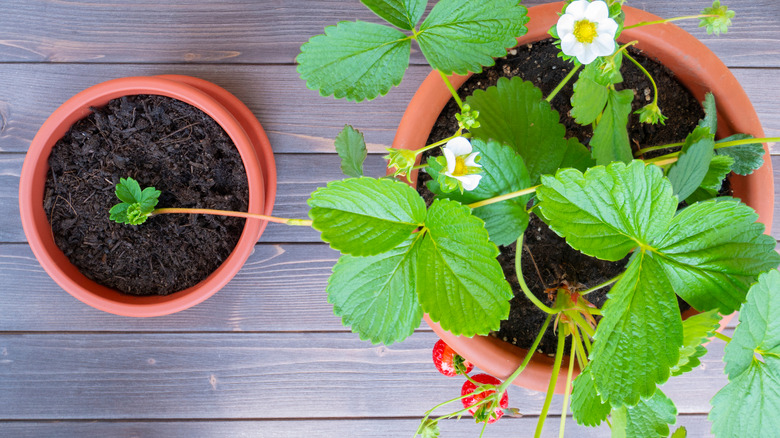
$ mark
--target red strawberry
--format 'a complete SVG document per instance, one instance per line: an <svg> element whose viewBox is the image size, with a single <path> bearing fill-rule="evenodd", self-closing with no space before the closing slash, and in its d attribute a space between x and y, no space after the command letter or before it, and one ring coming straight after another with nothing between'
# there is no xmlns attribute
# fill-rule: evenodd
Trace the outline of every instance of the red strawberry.
<svg viewBox="0 0 780 438"><path fill-rule="evenodd" d="M504 392L499 404L501 407L495 406L490 411L487 403L468 411L473 415L477 422L487 421L488 424L494 423L503 416L504 412L502 408L508 408L508 393ZM478 387L472 381L467 380L462 387L461 396L470 395L462 399L463 407L469 408L495 392L494 390L487 390L473 394ZM497 386L501 384L500 380L488 374L478 374L471 377L474 381L484 384Z"/></svg>
<svg viewBox="0 0 780 438"><path fill-rule="evenodd" d="M473 370L474 365L458 354L442 340L439 340L434 346L432 354L433 361L438 371L446 376L451 377L455 376L458 374L467 374Z"/></svg>

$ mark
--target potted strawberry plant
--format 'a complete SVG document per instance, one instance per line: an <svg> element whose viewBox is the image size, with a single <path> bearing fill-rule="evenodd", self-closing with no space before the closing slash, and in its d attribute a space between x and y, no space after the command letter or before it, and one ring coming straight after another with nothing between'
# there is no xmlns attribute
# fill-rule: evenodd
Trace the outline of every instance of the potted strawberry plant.
<svg viewBox="0 0 780 438"><path fill-rule="evenodd" d="M335 141L348 180L334 182L312 194L310 217L324 240L343 253L328 283L328 299L346 326L372 342L394 343L411 334L423 315L464 359L498 375L504 382L472 376L462 367L454 367L467 377L463 409L436 419L427 413L417 433L435 436L438 419L470 412L487 425L502 415L506 386L532 372L549 382L541 426L555 388L572 397L571 407L578 422L595 426L611 416L613 432L629 436L663 436L674 421L675 408L657 385L694 367L722 317L742 308L741 321L733 340L728 340L726 359L730 382L713 401L713 430L717 436L737 436L745 409L762 411L751 430L757 436L774 433L777 392L745 392L780 376L774 350L780 333L761 314L776 306L779 257L761 222L770 223L772 208L756 201L772 198L771 171L763 161L762 131L738 84L727 74L723 82L701 79L708 70L724 71L707 52L695 66L682 65L676 44L694 40L661 19L623 6L620 1L576 0L526 10L515 1L499 0L468 4L462 0L440 0L423 21L426 1L364 0L364 4L392 26L344 21L305 43L298 58L300 76L322 94L359 101L383 95L402 79L413 39L434 70L410 105L387 157L392 176L414 180L421 168L432 177L427 187L436 195L430 206L398 180L366 178L360 169L365 150L361 134L348 125ZM606 282L585 286L561 284L549 291L552 304L545 304L527 288L521 271L516 274L520 289L547 317L529 351L534 351L548 325L555 323L558 338L555 359L540 367L527 350L508 360L501 352L503 342L485 336L508 315L511 290L497 261L498 244L521 243L531 213L539 217L575 250L607 261L628 258L624 272ZM629 91L619 89L621 63L636 63L626 48L635 44L670 67L703 105L705 116L681 143L631 149L625 127L631 109ZM572 68L559 87L546 97L530 83L513 78L463 101L455 91L469 71L479 72L526 33L526 22L532 42L550 31ZM567 81L576 81L571 99L576 120L594 129L587 148L577 140L564 138L549 102ZM431 125L449 98L458 104L456 133L426 145ZM708 32L724 32L734 14L717 0L699 16ZM644 123L659 124L666 119L655 98L637 112ZM745 202L717 196L722 181L731 171L749 176L731 178L735 194ZM601 310L588 304L587 293L610 287L609 298ZM678 295L700 312L683 321L677 302ZM441 147L442 157L419 161L422 152ZM725 398L743 392L730 409ZM737 98L723 98L734 87ZM662 148L661 156L645 155Z"/></svg>

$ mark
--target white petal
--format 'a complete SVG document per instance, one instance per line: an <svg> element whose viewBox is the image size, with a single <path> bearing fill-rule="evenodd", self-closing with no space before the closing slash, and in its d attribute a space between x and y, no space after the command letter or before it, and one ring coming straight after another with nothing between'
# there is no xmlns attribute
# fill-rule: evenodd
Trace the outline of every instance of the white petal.
<svg viewBox="0 0 780 438"><path fill-rule="evenodd" d="M445 146L445 150L449 150L456 156L466 155L472 152L472 148L471 144L467 138L461 136L448 141Z"/></svg>
<svg viewBox="0 0 780 438"><path fill-rule="evenodd" d="M475 159L479 154L479 152L473 152L464 160L464 164L468 167L482 167L480 164L476 163Z"/></svg>
<svg viewBox="0 0 780 438"><path fill-rule="evenodd" d="M571 15L566 14L561 16L558 21L556 25L556 30L559 37L562 38L566 35L573 33L575 20Z"/></svg>
<svg viewBox="0 0 780 438"><path fill-rule="evenodd" d="M460 180L463 186L464 190L469 191L475 189L478 185L483 175L477 175L473 174L471 175L466 175L458 177L454 177Z"/></svg>
<svg viewBox="0 0 780 438"><path fill-rule="evenodd" d="M617 23L613 19L609 18L605 18L597 22L597 30L599 37L603 35L609 35L613 40L618 27Z"/></svg>
<svg viewBox="0 0 780 438"><path fill-rule="evenodd" d="M582 53L576 55L579 62L585 65L589 64L595 60L599 56L593 51L593 46L594 45L590 44L584 47Z"/></svg>
<svg viewBox="0 0 780 438"><path fill-rule="evenodd" d="M442 150L447 162L447 172L444 173L450 176L455 169L456 165L456 159L455 155L452 151L445 147Z"/></svg>
<svg viewBox="0 0 780 438"><path fill-rule="evenodd" d="M581 47L581 43L579 43L573 33L571 33L562 37L561 42L561 48L564 54L571 56L578 56L575 52L576 48L574 47L579 44Z"/></svg>
<svg viewBox="0 0 780 438"><path fill-rule="evenodd" d="M594 1L589 4L585 12L585 18L592 22L596 22L604 18L609 16L609 9L606 3L602 1L598 0L599 1Z"/></svg>
<svg viewBox="0 0 780 438"><path fill-rule="evenodd" d="M594 52L599 56L607 56L612 54L615 50L615 41L607 35L604 37L600 34L593 42L592 44Z"/></svg>
<svg viewBox="0 0 780 438"><path fill-rule="evenodd" d="M569 14L573 16L574 20L578 20L584 18L586 10L589 4L587 0L577 0L568 5L565 11L565 14L569 15Z"/></svg>

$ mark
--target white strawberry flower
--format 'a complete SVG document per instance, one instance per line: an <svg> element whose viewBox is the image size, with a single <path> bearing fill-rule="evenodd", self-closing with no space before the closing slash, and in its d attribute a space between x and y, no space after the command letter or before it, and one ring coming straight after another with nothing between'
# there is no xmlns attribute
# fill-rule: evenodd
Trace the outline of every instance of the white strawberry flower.
<svg viewBox="0 0 780 438"><path fill-rule="evenodd" d="M461 136L448 141L442 150L447 162L447 170L443 173L447 176L457 179L461 183L464 190L470 191L476 188L482 176L475 173L480 172L482 166L476 162L479 152L472 152L472 148L471 144L467 138Z"/></svg>
<svg viewBox="0 0 780 438"><path fill-rule="evenodd" d="M585 0L576 0L568 5L564 14L559 19L556 26L556 30L561 41L561 48L564 54L576 57L581 64L591 64L597 57L611 55L616 49L615 35L619 25L609 16L609 7L603 0L596 0L589 2Z"/></svg>

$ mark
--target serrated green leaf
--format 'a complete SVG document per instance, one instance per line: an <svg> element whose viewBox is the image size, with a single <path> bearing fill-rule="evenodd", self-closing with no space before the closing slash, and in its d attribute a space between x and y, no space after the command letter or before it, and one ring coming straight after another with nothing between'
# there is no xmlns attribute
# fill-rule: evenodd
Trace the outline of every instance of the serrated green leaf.
<svg viewBox="0 0 780 438"><path fill-rule="evenodd" d="M419 303L416 291L416 276L417 254L419 247L419 236L413 235L396 247L387 252L372 256L362 257L342 256L334 267L327 286L328 302L334 305L334 314L341 317L344 325L349 327L364 340L387 345L404 340L419 326L422 316L422 308Z"/></svg>
<svg viewBox="0 0 780 438"><path fill-rule="evenodd" d="M496 258L498 254L497 246L488 240L488 235L481 220L472 215L469 208L457 202L438 198L430 206L425 224L426 230L418 255L417 290L424 311L444 328L454 334L466 336L483 335L499 328L500 321L508 317L509 301L513 296L511 289Z"/></svg>
<svg viewBox="0 0 780 438"><path fill-rule="evenodd" d="M699 27L705 27L708 34L713 34L718 35L721 33L727 33L728 28L731 24L731 20L735 15L735 11L729 10L727 6L721 4L720 0L715 0L711 7L704 8L701 15L704 15L700 20Z"/></svg>
<svg viewBox="0 0 780 438"><path fill-rule="evenodd" d="M672 438L687 438L687 432L686 428L681 426L669 437Z"/></svg>
<svg viewBox="0 0 780 438"><path fill-rule="evenodd" d="M523 159L528 170L532 184L536 184L541 174L550 174L560 167L569 146L565 138L565 127L559 123L560 116L542 97L541 91L530 82L515 77L510 80L501 77L496 86L483 90L478 90L466 99L466 103L480 113L480 127L470 130L473 136L484 140L493 139L514 149Z"/></svg>
<svg viewBox="0 0 780 438"><path fill-rule="evenodd" d="M713 422L712 432L718 437L773 436L780 430L780 350L780 319L776 318L780 310L780 274L775 269L761 275L748 294L747 299L740 310L739 322L732 339L725 348L724 360L726 364L725 369L730 382L717 393L711 402L713 407L708 418ZM760 354L762 358L757 358L755 354Z"/></svg>
<svg viewBox="0 0 780 438"><path fill-rule="evenodd" d="M677 364L671 370L673 376L677 376L689 371L698 366L700 362L698 358L703 356L707 350L702 345L715 331L719 327L720 316L715 309L709 311L693 315L683 321L683 344L680 350L680 358Z"/></svg>
<svg viewBox="0 0 780 438"><path fill-rule="evenodd" d="M763 165L765 152L762 143L753 143L751 144L743 145L719 148L715 149L716 154L731 156L734 160L732 167L732 171L740 175L748 175ZM716 145L731 141L755 138L746 134L737 134L723 139L716 142Z"/></svg>
<svg viewBox="0 0 780 438"><path fill-rule="evenodd" d="M439 0L420 27L420 31L417 35L417 41L424 56L433 69L449 74L453 73L464 74L471 72L478 73L482 71L482 66L493 66L495 58L504 56L507 49L517 45L516 39L527 32L527 8L518 4L517 0L485 0L478 2L467 0Z"/></svg>
<svg viewBox="0 0 780 438"><path fill-rule="evenodd" d="M692 204L696 202L702 201L716 197L721 188L722 182L731 170L734 161L731 157L724 155L713 155L709 168L699 188L686 199L687 204Z"/></svg>
<svg viewBox="0 0 780 438"><path fill-rule="evenodd" d="M680 347L683 339L681 318L676 297L663 271L661 258L654 254L641 250L634 255L625 272L609 293L609 298L602 309L603 318L598 325L592 350L590 366L596 388L603 400L611 405L614 409L625 405L632 406L639 402L640 397L650 397L656 390L656 386L669 378L671 367L678 363Z"/></svg>
<svg viewBox="0 0 780 438"><path fill-rule="evenodd" d="M129 220L127 216L127 210L131 204L124 202L115 205L109 210L110 220L114 221L118 223L123 223L128 224Z"/></svg>
<svg viewBox="0 0 780 438"><path fill-rule="evenodd" d="M771 237L763 234L764 225L755 221L758 217L754 210L735 200L710 200L691 205L678 213L671 222L667 234L656 245L656 249L664 256L664 267L676 293L698 310L702 311L717 309L722 314L730 314L738 308L750 286L761 272L778 267L780 256L775 251L776 241Z"/></svg>
<svg viewBox="0 0 780 438"><path fill-rule="evenodd" d="M572 107L571 114L579 125L587 125L593 123L601 114L604 110L607 103L609 92L608 88L595 80L595 76L597 72L595 63L591 63L581 72L578 79L574 85L571 100Z"/></svg>
<svg viewBox="0 0 780 438"><path fill-rule="evenodd" d="M583 425L591 427L599 425L602 421L606 420L611 410L610 405L602 401L596 389L590 370L590 365L586 365L578 377L574 380L571 398L571 408L573 416L577 423Z"/></svg>
<svg viewBox="0 0 780 438"><path fill-rule="evenodd" d="M461 193L457 191L445 193L437 182L438 174L434 165L426 169L432 178L427 186L437 196L468 204L530 187L530 178L522 158L510 148L492 140L486 142L480 139L472 139L473 151L481 153L479 163L482 167L482 178L479 184L474 190ZM516 241L526 229L529 219L526 208L531 194L474 209L473 214L483 220L491 240L498 245L507 245Z"/></svg>
<svg viewBox="0 0 780 438"><path fill-rule="evenodd" d="M324 34L313 37L306 43L301 46L301 52L296 59L298 66L297 70L310 89L319 90L321 95L357 101L374 98L387 93L392 87L399 85L409 64L411 44L410 38L398 30L378 24L357 21L355 22L341 22L334 26L326 26Z"/></svg>
<svg viewBox="0 0 780 438"><path fill-rule="evenodd" d="M650 245L655 238L664 234L675 211L677 202L671 195L671 187L657 166L646 166L640 161L634 161L629 165L618 163L591 168L584 175L575 169L562 169L554 176L542 176L542 186L536 190L542 213L548 220L550 227L573 247L586 254L606 260L616 261L621 259L640 244Z"/></svg>
<svg viewBox="0 0 780 438"><path fill-rule="evenodd" d="M132 204L140 201L142 197L142 192L139 184L134 178L120 178L120 183L116 185L115 192L116 196L122 201L129 204Z"/></svg>
<svg viewBox="0 0 780 438"><path fill-rule="evenodd" d="M701 184L709 170L714 148L714 135L710 133L709 128L700 126L694 129L692 133L687 136L686 140L678 159L668 170L667 176L672 184L674 191L680 201L684 200L694 192Z"/></svg>
<svg viewBox="0 0 780 438"><path fill-rule="evenodd" d="M633 157L626 128L631 109L631 103L634 97L632 90L617 91L610 89L608 93L607 103L602 116L595 128L590 144L593 157L599 165L605 165L613 161L630 162Z"/></svg>
<svg viewBox="0 0 780 438"><path fill-rule="evenodd" d="M420 19L425 10L427 4L427 0L361 0L362 3L380 17L392 24L402 29L408 30L412 30Z"/></svg>
<svg viewBox="0 0 780 438"><path fill-rule="evenodd" d="M568 145L562 162L559 167L562 168L574 168L584 173L588 168L596 166L596 162L592 157L590 151L585 146L580 143L578 139L573 137L573 138L568 139L567 144Z"/></svg>
<svg viewBox="0 0 780 438"><path fill-rule="evenodd" d="M161 192L152 187L146 187L141 193L139 204L140 204L140 208L143 213L151 213L154 209L158 202Z"/></svg>
<svg viewBox="0 0 780 438"><path fill-rule="evenodd" d="M341 160L341 169L344 174L351 177L358 177L363 176L363 163L367 155L367 150L363 134L349 125L345 125L343 129L337 136L335 140L335 148Z"/></svg>
<svg viewBox="0 0 780 438"><path fill-rule="evenodd" d="M387 179L376 179L363 177L332 182L312 193L308 203L311 208L309 215L313 221L312 227L321 232L321 238L335 249L347 254L358 256L374 255L390 250L406 240L411 233L423 224L426 213L424 201L415 190L404 183Z"/></svg>
<svg viewBox="0 0 780 438"><path fill-rule="evenodd" d="M717 132L717 111L716 104L714 96L710 91L705 94L705 99L702 103L703 108L705 113L705 117L699 122L698 126L708 128L709 132L713 134Z"/></svg>
<svg viewBox="0 0 780 438"><path fill-rule="evenodd" d="M669 425L675 423L677 410L673 402L659 389L649 398L642 398L637 405L629 407L624 406L613 411L612 418L612 438L660 438L667 437L669 433Z"/></svg>

